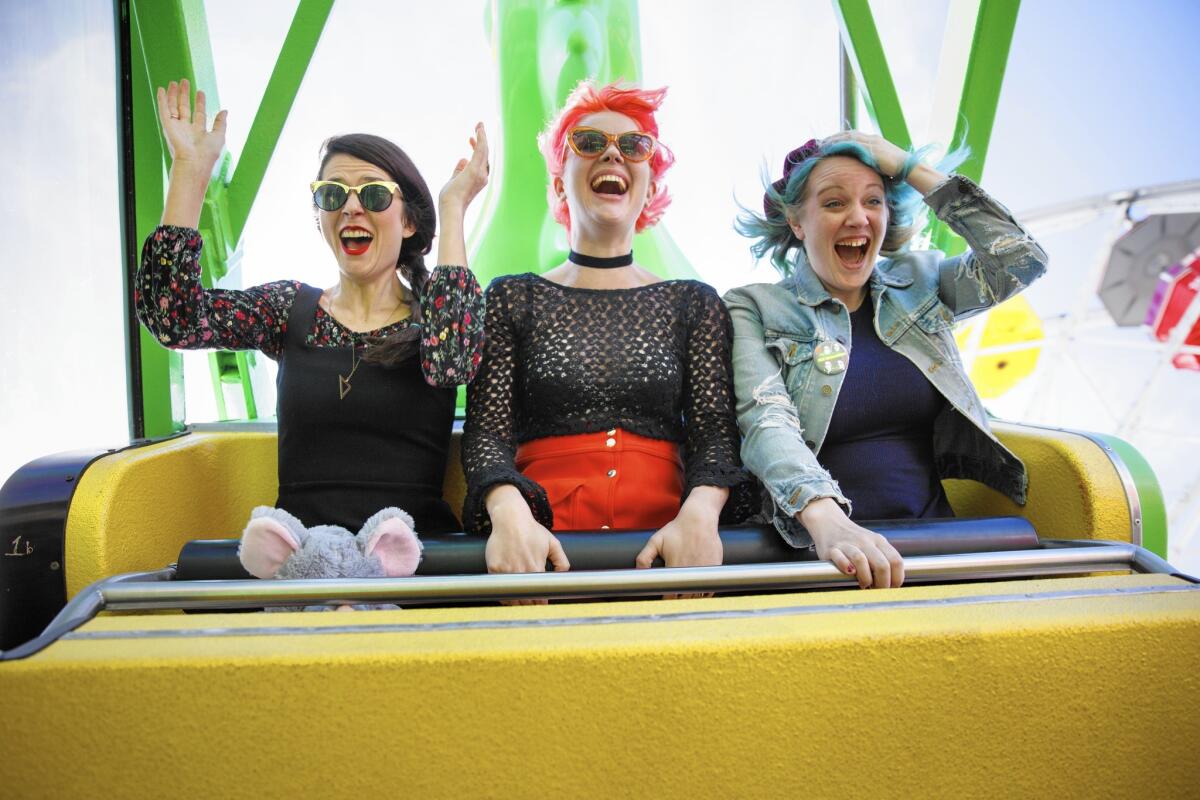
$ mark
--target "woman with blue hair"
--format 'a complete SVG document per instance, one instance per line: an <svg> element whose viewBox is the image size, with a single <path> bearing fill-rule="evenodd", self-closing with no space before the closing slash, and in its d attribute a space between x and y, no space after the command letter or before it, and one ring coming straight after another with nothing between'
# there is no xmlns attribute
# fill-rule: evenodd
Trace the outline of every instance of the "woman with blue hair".
<svg viewBox="0 0 1200 800"><path fill-rule="evenodd" d="M733 363L743 462L765 485L764 503L781 535L795 547L810 547L865 588L899 586L904 582L903 560L886 539L856 521L954 516L941 485L941 478L973 478L1024 504L1027 485L1026 467L991 432L984 407L964 371L952 333L952 323L986 309L1022 290L1045 271L1047 255L1005 209L964 176L948 175L920 161L924 151L908 152L878 136L847 132L801 146L787 155L782 177L766 188L763 216L748 214L739 221L739 232L754 239L753 253L770 258L785 280L734 289L725 296L734 327ZM907 249L919 226L922 201L972 248L951 259L938 252ZM959 164L966 155L961 150L943 159L942 168Z"/></svg>

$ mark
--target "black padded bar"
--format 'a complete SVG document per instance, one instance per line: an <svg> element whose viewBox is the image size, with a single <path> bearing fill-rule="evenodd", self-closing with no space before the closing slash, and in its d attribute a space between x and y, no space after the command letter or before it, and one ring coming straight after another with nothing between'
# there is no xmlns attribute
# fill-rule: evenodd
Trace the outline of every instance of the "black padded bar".
<svg viewBox="0 0 1200 800"><path fill-rule="evenodd" d="M860 524L885 536L903 556L915 556L1036 549L1041 545L1030 522L1017 516L971 519L866 521ZM557 535L574 570L629 569L654 530L644 531L561 532ZM417 572L418 576L483 574L486 570L484 553L486 538L461 533L423 535L424 556ZM764 526L725 527L720 530L726 564L742 564L816 560L813 550L791 548L773 528ZM213 539L189 541L180 552L176 580L232 579L249 578L237 559L238 539Z"/></svg>

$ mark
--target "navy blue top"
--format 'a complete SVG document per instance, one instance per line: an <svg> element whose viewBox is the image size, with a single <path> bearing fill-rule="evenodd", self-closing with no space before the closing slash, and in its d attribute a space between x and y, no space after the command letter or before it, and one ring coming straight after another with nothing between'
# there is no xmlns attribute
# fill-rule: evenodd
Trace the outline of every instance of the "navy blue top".
<svg viewBox="0 0 1200 800"><path fill-rule="evenodd" d="M934 421L947 402L910 360L886 346L875 331L873 305L869 296L851 316L851 335L849 363L818 459L838 483L844 495L852 502L852 518L858 520L954 517L935 470L932 442Z"/></svg>

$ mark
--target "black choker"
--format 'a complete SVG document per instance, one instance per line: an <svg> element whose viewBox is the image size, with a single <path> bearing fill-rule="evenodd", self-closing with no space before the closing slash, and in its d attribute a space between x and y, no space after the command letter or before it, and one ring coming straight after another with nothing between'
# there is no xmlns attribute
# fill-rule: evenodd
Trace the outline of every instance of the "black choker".
<svg viewBox="0 0 1200 800"><path fill-rule="evenodd" d="M569 261L583 267L602 269L608 269L629 266L633 264L633 256L632 252L623 255L612 257L595 257L582 254L570 249L569 256Z"/></svg>

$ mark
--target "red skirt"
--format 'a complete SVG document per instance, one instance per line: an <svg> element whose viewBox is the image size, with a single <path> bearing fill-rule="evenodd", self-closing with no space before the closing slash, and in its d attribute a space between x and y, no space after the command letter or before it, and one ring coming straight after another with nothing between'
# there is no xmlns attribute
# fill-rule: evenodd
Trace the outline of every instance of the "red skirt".
<svg viewBox="0 0 1200 800"><path fill-rule="evenodd" d="M554 514L554 531L612 529L645 530L659 528L671 521L679 512L683 490L683 467L678 445L672 442L649 438L616 428L603 432L542 438L520 445L516 454L516 467L546 490Z"/></svg>

